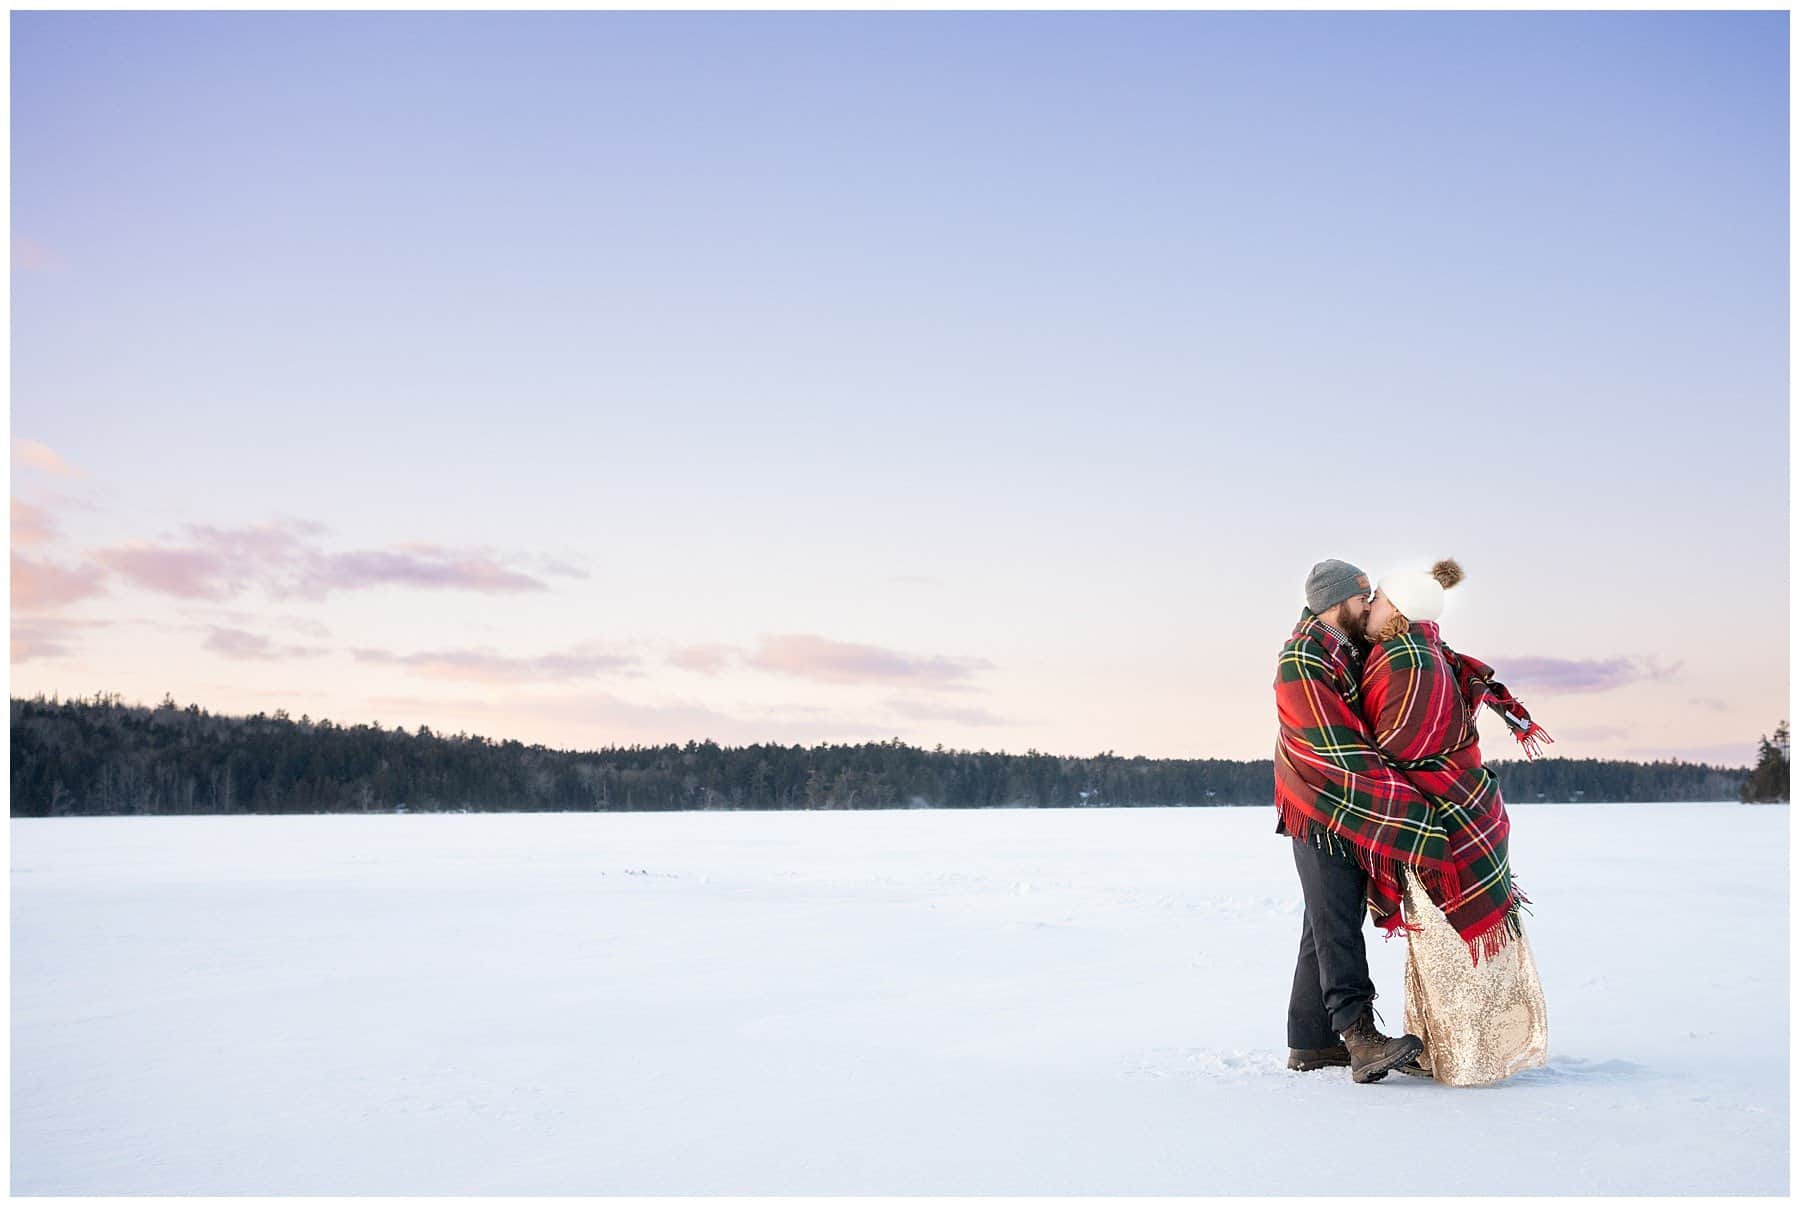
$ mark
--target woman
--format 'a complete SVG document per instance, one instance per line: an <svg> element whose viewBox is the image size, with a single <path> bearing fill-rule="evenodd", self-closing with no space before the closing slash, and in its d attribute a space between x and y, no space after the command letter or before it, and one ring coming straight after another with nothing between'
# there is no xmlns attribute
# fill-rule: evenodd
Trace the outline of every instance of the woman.
<svg viewBox="0 0 1800 1207"><path fill-rule="evenodd" d="M1452 893L1426 885L1404 868L1401 908L1378 920L1390 936L1404 928L1409 948L1405 971L1406 1031L1425 1041L1413 1072L1453 1085L1486 1085L1547 1061L1547 1027L1542 989L1518 911L1528 900L1514 882L1508 860L1509 822L1496 778L1482 763L1475 718L1484 703L1503 718L1530 758L1538 754L1537 742L1551 740L1483 663L1444 646L1438 628L1445 592L1464 576L1456 562L1444 559L1429 572L1394 573L1380 580L1365 623L1372 648L1363 666L1361 707L1377 747L1433 804L1449 837L1448 852L1457 872Z"/></svg>

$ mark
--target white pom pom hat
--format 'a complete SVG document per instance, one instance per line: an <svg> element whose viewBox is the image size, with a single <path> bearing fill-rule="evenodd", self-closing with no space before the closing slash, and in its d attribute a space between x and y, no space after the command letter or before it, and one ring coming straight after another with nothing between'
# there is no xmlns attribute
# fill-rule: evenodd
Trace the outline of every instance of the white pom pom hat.
<svg viewBox="0 0 1800 1207"><path fill-rule="evenodd" d="M1454 560L1444 559L1434 565L1430 571L1397 571L1384 576L1376 586L1408 621L1438 621L1443 613L1446 590L1461 581L1464 572Z"/></svg>

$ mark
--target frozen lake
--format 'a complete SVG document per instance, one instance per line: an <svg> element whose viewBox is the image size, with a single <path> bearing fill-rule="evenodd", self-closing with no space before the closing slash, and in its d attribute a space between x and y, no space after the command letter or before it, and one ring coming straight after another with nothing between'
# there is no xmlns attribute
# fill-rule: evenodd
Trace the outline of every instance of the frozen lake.
<svg viewBox="0 0 1800 1207"><path fill-rule="evenodd" d="M1451 1088L1398 1076L1357 1087L1343 1069L1296 1075L1285 1070L1285 1004L1300 927L1300 889L1272 808L56 819L12 821L12 1193L85 1195L710 1194L1786 1194L1788 1190L1788 807L1712 805L1514 805L1513 863L1536 913L1526 918L1550 1008L1550 1065L1491 1088ZM1403 943L1366 930L1386 1030L1401 1028Z"/></svg>

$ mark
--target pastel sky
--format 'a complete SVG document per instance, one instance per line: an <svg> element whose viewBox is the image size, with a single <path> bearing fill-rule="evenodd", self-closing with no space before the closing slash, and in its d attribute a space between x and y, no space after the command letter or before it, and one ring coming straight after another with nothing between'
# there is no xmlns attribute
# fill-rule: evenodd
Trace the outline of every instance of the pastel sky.
<svg viewBox="0 0 1800 1207"><path fill-rule="evenodd" d="M1788 708L1787 13L107 12L12 13L12 694L90 694L475 733L576 747L710 738L724 743L876 740L1074 754L1266 758L1274 745L1273 668L1315 560L1342 556L1380 574L1454 555L1467 570L1443 617L1446 640L1490 662L1557 739L1553 755L1745 761Z"/></svg>

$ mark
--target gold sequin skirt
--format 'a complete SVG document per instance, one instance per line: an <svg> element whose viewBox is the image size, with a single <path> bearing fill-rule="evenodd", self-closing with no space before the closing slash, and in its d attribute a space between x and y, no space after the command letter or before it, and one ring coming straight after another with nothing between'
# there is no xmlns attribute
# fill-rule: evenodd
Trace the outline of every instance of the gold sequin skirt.
<svg viewBox="0 0 1800 1207"><path fill-rule="evenodd" d="M1494 956L1483 955L1478 964L1472 964L1468 947L1415 877L1403 868L1403 917L1422 929L1409 934L1405 976L1405 1032L1419 1036L1426 1045L1417 1060L1441 1083L1459 1086L1492 1084L1526 1068L1544 1066L1547 1060L1547 1025L1544 996L1528 940L1523 930Z"/></svg>

